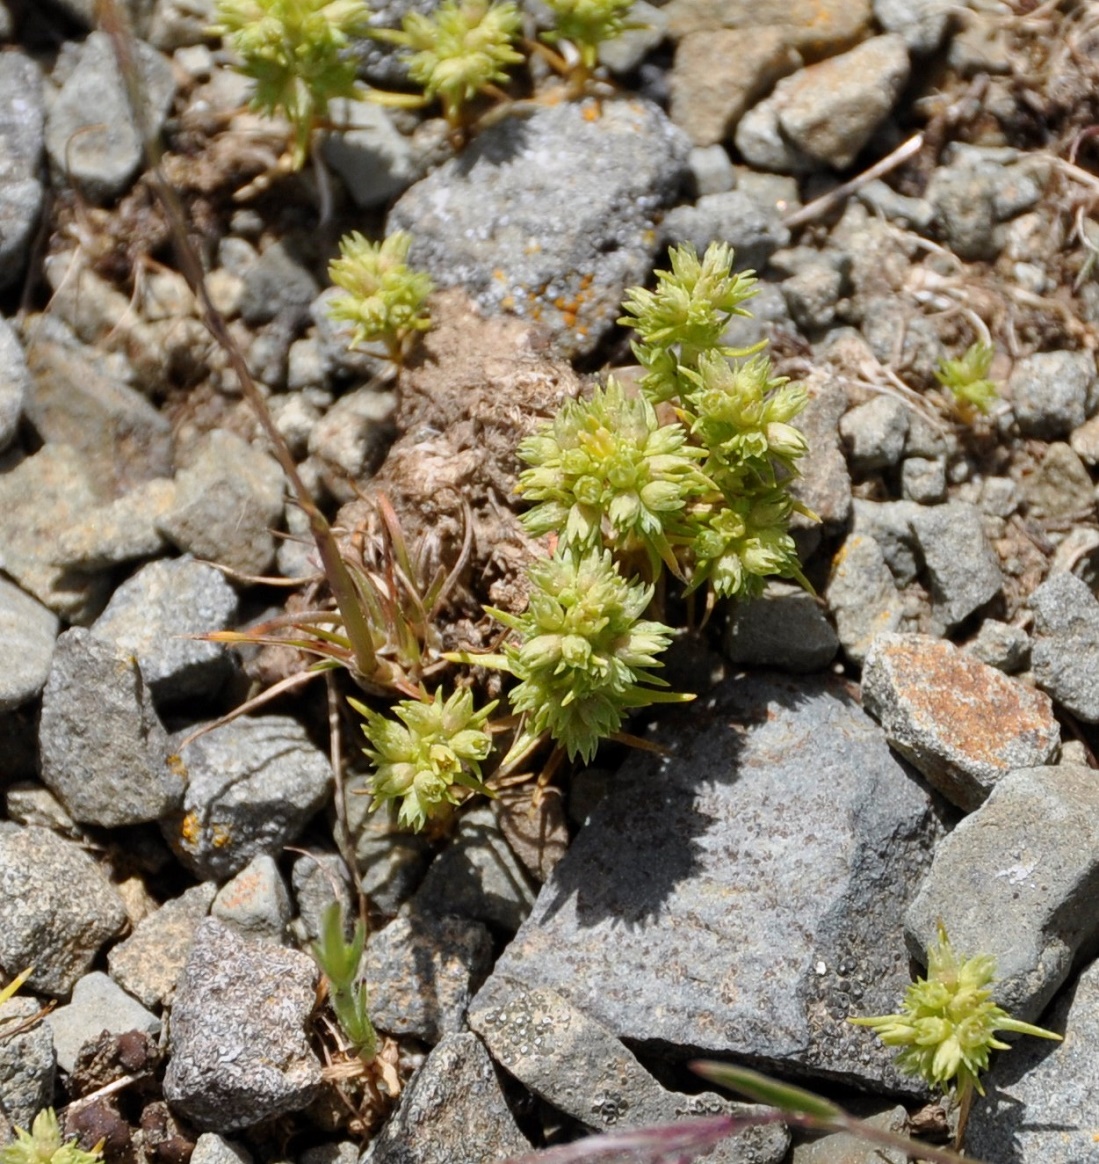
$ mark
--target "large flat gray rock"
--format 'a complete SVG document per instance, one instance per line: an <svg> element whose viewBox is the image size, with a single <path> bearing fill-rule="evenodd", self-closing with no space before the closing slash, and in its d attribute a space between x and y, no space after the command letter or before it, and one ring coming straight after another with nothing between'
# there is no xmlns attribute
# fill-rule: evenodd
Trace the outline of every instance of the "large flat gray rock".
<svg viewBox="0 0 1099 1164"><path fill-rule="evenodd" d="M531 988L552 988L621 1038L642 1041L655 1052L722 1054L873 1084L912 1089L892 1068L891 1055L845 1022L849 1014L891 1013L910 980L900 922L905 904L914 897L940 830L928 790L891 752L881 732L836 678L792 680L756 678L724 683L703 702L674 717L662 739L671 751L666 759L638 752L624 765L608 797L558 866L495 971Z"/></svg>

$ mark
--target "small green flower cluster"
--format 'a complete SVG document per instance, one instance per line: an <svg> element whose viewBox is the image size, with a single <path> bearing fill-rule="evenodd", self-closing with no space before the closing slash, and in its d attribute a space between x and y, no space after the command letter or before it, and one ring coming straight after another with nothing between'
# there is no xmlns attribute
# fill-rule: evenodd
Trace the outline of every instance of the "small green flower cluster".
<svg viewBox="0 0 1099 1164"><path fill-rule="evenodd" d="M715 243L700 260L689 244L671 250L671 270L658 272L657 289L633 288L626 297L624 322L633 326L639 337L633 349L645 371L639 397L631 398L613 381L587 401L571 402L552 422L522 444L519 455L531 467L519 477L519 494L539 503L523 519L536 535L554 529L567 547L610 547L624 562L638 548L647 554L649 577L655 577L660 561L695 589L707 582L718 596L756 597L770 574L804 581L788 526L793 511L805 512L787 490L807 447L803 435L790 423L807 401L804 389L773 375L770 361L756 350L738 351L721 346L721 338L732 316L749 314L742 305L755 292L753 275L732 272L733 251L727 245ZM658 405L672 405L678 420L660 424Z"/></svg>
<svg viewBox="0 0 1099 1164"><path fill-rule="evenodd" d="M331 100L338 98L360 98L363 94L357 82L357 61L349 51L352 37L366 35L370 10L364 0L218 0L212 34L226 37L241 60L241 70L255 81L250 107L266 116L284 115L293 127L292 165L299 169L307 159L314 130L327 118Z"/></svg>
<svg viewBox="0 0 1099 1164"><path fill-rule="evenodd" d="M363 751L376 767L370 786L375 804L400 799L399 823L418 832L429 820L444 817L460 799L457 787L486 793L481 766L492 751L492 740L484 725L497 705L495 701L474 712L473 695L467 690L456 690L445 702L440 688L432 698L401 700L392 710L400 723L351 699L351 705L364 717L363 730L370 745Z"/></svg>
<svg viewBox="0 0 1099 1164"><path fill-rule="evenodd" d="M907 988L901 1013L848 1020L872 1028L886 1045L902 1047L895 1060L902 1070L936 1087L955 1088L960 1101L975 1091L984 1094L979 1075L987 1069L991 1050L1006 1050L1010 1046L994 1037L999 1029L1058 1041L1062 1036L1014 1018L992 1001L989 987L995 977L995 959L985 954L962 961L952 948L940 922L938 943L928 950L928 974Z"/></svg>
<svg viewBox="0 0 1099 1164"><path fill-rule="evenodd" d="M979 341L971 345L959 359L942 359L934 377L951 395L954 406L962 420L971 423L977 413L986 414L1000 397L996 384L988 378L994 353L991 343Z"/></svg>
<svg viewBox="0 0 1099 1164"><path fill-rule="evenodd" d="M410 270L406 261L413 239L407 232L399 231L374 244L355 231L340 241L340 256L329 265L329 278L344 292L332 298L328 310L332 321L352 323L353 329L350 346L355 347L374 342L382 343L389 359L398 364L402 363L410 338L431 326L425 303L434 288L430 276Z"/></svg>
<svg viewBox="0 0 1099 1164"><path fill-rule="evenodd" d="M554 27L541 35L550 44L566 41L575 46L584 69L590 72L597 63L599 45L618 36L629 28L642 27L627 21L635 0L545 0L554 17Z"/></svg>
<svg viewBox="0 0 1099 1164"><path fill-rule="evenodd" d="M29 1132L21 1128L15 1128L16 1141L0 1148L0 1164L101 1164L102 1152L99 1147L89 1152L77 1147L75 1141L63 1142L57 1117L52 1107L38 1113Z"/></svg>

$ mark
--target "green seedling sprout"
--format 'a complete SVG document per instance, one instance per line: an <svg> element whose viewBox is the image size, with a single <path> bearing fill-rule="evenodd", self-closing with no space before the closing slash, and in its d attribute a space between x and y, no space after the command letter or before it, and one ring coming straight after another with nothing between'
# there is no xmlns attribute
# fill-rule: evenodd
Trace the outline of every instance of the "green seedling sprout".
<svg viewBox="0 0 1099 1164"><path fill-rule="evenodd" d="M403 18L401 30L373 29L370 35L403 48L411 79L423 89L422 104L440 100L447 123L455 130L462 128L465 107L480 94L502 95L497 86L507 81L507 68L522 62L523 58L513 45L521 30L521 13L514 2L492 3L488 0L444 0L430 16L411 11ZM409 104L403 96L373 92L371 99L384 104Z"/></svg>
<svg viewBox="0 0 1099 1164"><path fill-rule="evenodd" d="M350 323L353 328L350 344L353 348L372 343L381 343L388 359L398 366L402 364L412 337L431 326L425 302L434 288L427 274L411 271L406 262L413 239L407 232L399 231L374 244L356 231L340 241L340 256L329 265L329 278L343 293L332 297L327 311L333 321Z"/></svg>
<svg viewBox="0 0 1099 1164"><path fill-rule="evenodd" d="M328 981L328 997L333 1012L352 1053L364 1063L371 1063L377 1054L377 1036L369 1015L367 986L361 975L361 965L366 933L363 920L356 921L351 938L347 939L343 907L339 901L331 901L322 914L319 939L311 947L314 959Z"/></svg>
<svg viewBox="0 0 1099 1164"><path fill-rule="evenodd" d="M963 961L955 952L940 921L937 943L929 948L927 978L920 978L907 989L902 1010L896 1014L848 1019L851 1023L872 1028L885 1045L901 1048L895 1060L902 1071L922 1079L930 1085L952 1093L960 1114L956 1146L960 1147L974 1093L985 1095L979 1076L988 1068L990 1051L1009 1049L1009 1045L994 1037L999 1030L1060 1041L1061 1035L1011 1017L1008 1012L993 1002L990 987L995 975L995 958L982 954Z"/></svg>
<svg viewBox="0 0 1099 1164"><path fill-rule="evenodd" d="M102 1142L91 1151L85 1151L77 1147L75 1140L63 1142L56 1113L51 1107L36 1114L29 1132L21 1128L15 1128L16 1141L0 1148L0 1164L99 1164L102 1160Z"/></svg>
<svg viewBox="0 0 1099 1164"><path fill-rule="evenodd" d="M399 824L419 832L429 820L445 817L461 799L463 789L492 795L482 780L482 765L492 751L492 739L485 725L498 703L494 701L475 712L472 692L458 689L444 700L441 689L431 698L400 701L392 710L395 720L351 699L351 705L364 717L363 730L370 745L363 750L375 767L369 786L376 806L389 800L400 800Z"/></svg>
<svg viewBox="0 0 1099 1164"><path fill-rule="evenodd" d="M255 83L250 107L266 116L283 115L293 127L291 166L299 170L309 156L315 131L327 121L331 101L338 98L360 99L364 94L356 78L357 60L350 50L353 37L367 34L370 8L361 0L218 0L212 34L226 37L240 59L238 69Z"/></svg>
<svg viewBox="0 0 1099 1164"><path fill-rule="evenodd" d="M982 341L977 341L971 345L960 359L942 359L934 377L950 394L954 406L960 418L967 423L972 423L977 414L986 414L999 398L998 387L988 376L994 353L992 344Z"/></svg>

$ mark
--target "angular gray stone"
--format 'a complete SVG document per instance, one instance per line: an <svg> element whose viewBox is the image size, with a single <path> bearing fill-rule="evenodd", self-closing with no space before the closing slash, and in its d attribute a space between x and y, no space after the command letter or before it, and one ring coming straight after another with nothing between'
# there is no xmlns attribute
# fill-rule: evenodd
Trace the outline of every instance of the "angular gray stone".
<svg viewBox="0 0 1099 1164"><path fill-rule="evenodd" d="M1095 359L1092 353L1084 351L1049 351L1023 357L1016 362L1007 383L1007 390L1019 428L1024 435L1045 439L1066 438L1084 423L1088 398L1096 379Z"/></svg>
<svg viewBox="0 0 1099 1164"><path fill-rule="evenodd" d="M56 1058L51 1028L39 1018L42 1007L35 999L17 996L0 1005L0 1110L17 1126L29 1129L36 1114L52 1103L56 1070Z"/></svg>
<svg viewBox="0 0 1099 1164"><path fill-rule="evenodd" d="M461 1158L480 1162L503 1161L531 1152L531 1145L518 1129L499 1084L493 1063L481 1042L470 1032L447 1035L432 1051L402 1094L400 1106L367 1148L359 1164L451 1164Z"/></svg>
<svg viewBox="0 0 1099 1164"><path fill-rule="evenodd" d="M82 1047L105 1031L115 1035L137 1030L153 1035L158 1034L161 1026L160 1020L123 990L107 975L98 970L82 976L74 986L69 1004L55 1009L46 1019L51 1028L59 1066L65 1071L72 1072Z"/></svg>
<svg viewBox="0 0 1099 1164"><path fill-rule="evenodd" d="M974 659L948 641L921 635L878 635L864 661L862 677L863 707L880 722L890 743L938 790L963 810L972 811L984 801L999 780L1015 769L1052 763L1060 747L1060 729L1047 696Z"/></svg>
<svg viewBox="0 0 1099 1164"><path fill-rule="evenodd" d="M28 989L55 996L65 995L88 969L103 943L120 932L128 919L122 901L97 864L78 845L42 828L0 822L0 914L5 920L0 929L0 967L11 977L32 966L35 970L27 980Z"/></svg>
<svg viewBox="0 0 1099 1164"><path fill-rule="evenodd" d="M841 298L849 288L845 274L834 265L824 262L814 262L803 267L782 283L782 291L792 319L799 329L806 334L814 334L835 325Z"/></svg>
<svg viewBox="0 0 1099 1164"><path fill-rule="evenodd" d="M1025 1037L1014 1043L1010 1052L997 1052L984 1082L988 1096L975 1103L966 1131L966 1153L987 1161L1038 1161L1042 1164L1097 1164L1099 1147L1094 1133L1099 1121L1099 963L1094 962L1082 972L1076 985L1066 989L1050 1012L1043 1016L1041 1025L1065 1036L1061 1044Z"/></svg>
<svg viewBox="0 0 1099 1164"><path fill-rule="evenodd" d="M790 175L805 174L812 171L818 163L788 140L781 128L779 120L779 102L774 93L748 110L740 119L734 134L736 148L747 163L755 169Z"/></svg>
<svg viewBox="0 0 1099 1164"><path fill-rule="evenodd" d="M851 1012L889 1012L909 981L900 917L901 903L913 897L939 830L929 792L893 757L881 733L837 679L800 678L788 681L751 678L724 682L688 712L674 713L659 741L670 750L666 757L637 753L627 763L546 884L531 915L494 969L531 988L552 988L620 1038L642 1041L653 1053L677 1048L759 1060L831 1077L906 1089L886 1050L873 1046L844 1021Z"/></svg>
<svg viewBox="0 0 1099 1164"><path fill-rule="evenodd" d="M1035 519L1072 524L1071 519L1091 513L1095 506L1094 488L1089 472L1078 455L1067 443L1058 441L1048 445L1036 471L1023 479L1022 491L1029 516Z"/></svg>
<svg viewBox="0 0 1099 1164"><path fill-rule="evenodd" d="M486 923L513 933L528 915L536 899L529 877L505 840L491 807L483 806L463 813L456 836L431 865L414 899L418 909L437 914L451 914Z"/></svg>
<svg viewBox="0 0 1099 1164"><path fill-rule="evenodd" d="M807 67L777 85L774 96L781 128L795 146L813 158L841 170L850 164L891 110L909 78L909 57L903 38L892 34L869 39L849 51Z"/></svg>
<svg viewBox="0 0 1099 1164"><path fill-rule="evenodd" d="M201 1130L225 1133L253 1125L271 1117L305 1108L318 1093L321 1083L320 1064L309 1047L305 1029L314 1004L318 972L311 958L300 952L244 940L216 919L206 918L199 926L172 1007L168 1066L164 1081L164 1098Z"/></svg>
<svg viewBox="0 0 1099 1164"><path fill-rule="evenodd" d="M25 590L66 621L82 625L90 623L102 609L110 593L110 580L102 574L88 574L55 565L53 548L59 536L102 499L97 496L85 462L76 451L64 445L45 445L36 453L17 462L0 475L0 568Z"/></svg>
<svg viewBox="0 0 1099 1164"><path fill-rule="evenodd" d="M946 499L947 491L946 461L943 457L929 458L907 456L903 462L901 468L901 486L903 498L919 504L936 504Z"/></svg>
<svg viewBox="0 0 1099 1164"><path fill-rule="evenodd" d="M772 581L758 600L734 605L726 627L723 645L724 652L732 663L774 667L794 672L811 672L821 670L831 662L839 647L839 639L815 597L799 587Z"/></svg>
<svg viewBox="0 0 1099 1164"><path fill-rule="evenodd" d="M689 242L701 256L711 243L717 241L726 242L733 247L736 270L756 270L765 267L771 255L789 242L790 232L781 222L781 216L773 207L763 204L742 189L734 189L724 193L700 196L695 203L677 206L666 215L661 226L661 240L666 247Z"/></svg>
<svg viewBox="0 0 1099 1164"><path fill-rule="evenodd" d="M980 661L1010 675L1027 668L1030 661L1031 644L1029 634L1021 627L1011 625L992 618L983 621L975 637L965 644L965 649Z"/></svg>
<svg viewBox="0 0 1099 1164"><path fill-rule="evenodd" d="M695 191L699 196L727 192L736 185L736 173L727 151L721 144L702 147L695 147L690 152L688 163Z"/></svg>
<svg viewBox="0 0 1099 1164"><path fill-rule="evenodd" d="M883 1147L848 1133L835 1133L815 1139L811 1142L796 1144L789 1159L790 1164L905 1164L910 1158L906 1153ZM866 1123L893 1134L907 1135L909 1131L909 1118L905 1107L897 1106L887 1111L863 1118Z"/></svg>
<svg viewBox="0 0 1099 1164"><path fill-rule="evenodd" d="M667 1090L648 1073L608 1027L579 1010L555 990L530 987L503 974L495 974L478 996L469 1025L485 1042L493 1058L534 1093L589 1128L601 1131L671 1122L679 1118L753 1110L710 1093L688 1096ZM791 1137L781 1125L749 1129L721 1143L705 1156L716 1164L777 1162L783 1159Z"/></svg>
<svg viewBox="0 0 1099 1164"><path fill-rule="evenodd" d="M877 540L867 535L852 533L845 541L835 559L825 596L835 623L837 635L846 654L854 662L861 663L876 635L905 629L905 613L903 599Z"/></svg>
<svg viewBox="0 0 1099 1164"><path fill-rule="evenodd" d="M951 19L952 7L950 0L873 0L874 19L887 31L901 35L911 53L925 57L936 51L942 43Z"/></svg>
<svg viewBox="0 0 1099 1164"><path fill-rule="evenodd" d="M251 940L264 940L284 945L286 939L286 929L292 913L289 893L284 880L273 858L262 853L253 859L246 867L219 890L211 908L212 915Z"/></svg>
<svg viewBox="0 0 1099 1164"><path fill-rule="evenodd" d="M170 703L194 696L214 697L232 668L223 646L191 637L228 628L236 618L238 603L235 591L220 571L204 563L185 557L153 562L141 568L116 590L106 609L91 629L95 637L136 658L143 676L158 703Z"/></svg>
<svg viewBox="0 0 1099 1164"><path fill-rule="evenodd" d="M157 1008L169 1005L188 956L197 926L210 911L217 889L213 882L204 882L165 902L161 907L138 923L132 934L108 953L108 964L111 977L146 1007Z"/></svg>
<svg viewBox="0 0 1099 1164"><path fill-rule="evenodd" d="M80 831L59 802L49 790L35 781L25 780L11 784L5 791L4 806L8 819L18 824L39 826L75 840L80 840Z"/></svg>
<svg viewBox="0 0 1099 1164"><path fill-rule="evenodd" d="M1030 597L1030 605L1034 615L1032 667L1036 683L1069 712L1088 723L1099 722L1099 603L1086 583L1072 574L1061 574L1043 583Z"/></svg>
<svg viewBox="0 0 1099 1164"><path fill-rule="evenodd" d="M840 422L840 432L847 445L850 464L855 471L866 472L895 465L900 459L904 449L909 423L909 410L898 400L892 396L881 394L847 412Z"/></svg>
<svg viewBox="0 0 1099 1164"><path fill-rule="evenodd" d="M347 502L359 495L360 487L380 465L396 434L394 416L397 406L396 392L362 388L341 396L311 431L308 442L308 451L316 458L324 481L330 492L340 501Z"/></svg>
<svg viewBox="0 0 1099 1164"><path fill-rule="evenodd" d="M117 499L95 508L62 534L56 548L59 563L83 571L93 571L112 568L125 563L157 555L166 548L166 540L157 528L157 522L176 503L176 483L168 478L155 478L137 486Z"/></svg>
<svg viewBox="0 0 1099 1164"><path fill-rule="evenodd" d="M340 906L346 919L355 915L357 908L348 871L341 857L334 852L312 852L296 859L291 872L291 885L299 916L294 920L293 927L296 939L303 948L320 937L324 913L335 900Z"/></svg>
<svg viewBox="0 0 1099 1164"><path fill-rule="evenodd" d="M933 601L933 613L937 621L949 631L1002 591L1003 579L998 557L985 535L982 516L977 507L965 502L948 502L937 506L915 506L912 517L913 532L922 557Z"/></svg>
<svg viewBox="0 0 1099 1164"><path fill-rule="evenodd" d="M282 471L274 459L227 430L217 428L204 436L192 451L190 462L176 475L176 504L157 523L161 532L184 552L217 562L245 575L260 575L272 565L275 555L275 540L271 532L283 519L285 485Z"/></svg>
<svg viewBox="0 0 1099 1164"><path fill-rule="evenodd" d="M181 804L184 783L168 764L168 736L154 709L151 694L138 666L128 657L83 628L73 627L59 637L48 682L44 688L39 735L41 780L57 797L75 822L113 828L158 820Z"/></svg>
<svg viewBox="0 0 1099 1164"><path fill-rule="evenodd" d="M7 320L0 318L0 452L5 449L14 441L30 387L30 375L21 343ZM3 80L2 65L6 54L0 57L0 95L2 95ZM2 176L0 176L0 199L2 199ZM3 127L0 122L0 142L2 138ZM2 210L0 210L0 223L2 223Z"/></svg>
<svg viewBox="0 0 1099 1164"><path fill-rule="evenodd" d="M851 510L851 482L846 460L838 436L838 424L847 407L847 397L839 379L827 370L817 368L803 382L809 395L807 407L796 419L795 424L804 434L809 446L808 454L798 463L802 476L793 482L791 492L818 517L825 526L833 528L846 526ZM804 528L804 523L795 515L795 528Z"/></svg>
<svg viewBox="0 0 1099 1164"><path fill-rule="evenodd" d="M943 240L958 257L967 261L990 261L995 259L999 251L999 241L995 229L994 199L998 176L987 167L960 163L937 167L924 194L935 210L935 223Z"/></svg>
<svg viewBox="0 0 1099 1164"><path fill-rule="evenodd" d="M156 0L149 22L148 42L158 49L167 53L183 47L202 45L208 40L208 29L216 20L216 0Z"/></svg>
<svg viewBox="0 0 1099 1164"><path fill-rule="evenodd" d="M328 797L332 774L327 757L314 746L299 723L287 716L263 716L241 718L204 734L183 748L180 755L187 782L182 810L162 822L162 832L180 861L198 878L224 880L241 871L258 853L276 854L295 839Z"/></svg>
<svg viewBox="0 0 1099 1164"><path fill-rule="evenodd" d="M76 65L52 105L47 119L45 139L51 165L94 202L103 202L123 192L139 168L143 150L141 137L134 123L110 38L104 32L94 31L86 39ZM145 43L135 39L133 44L145 96L143 114L150 132L158 135L173 100L175 85L170 61Z"/></svg>
<svg viewBox="0 0 1099 1164"><path fill-rule="evenodd" d="M253 1156L242 1146L213 1133L206 1132L198 1137L190 1158L190 1164L253 1164Z"/></svg>
<svg viewBox="0 0 1099 1164"><path fill-rule="evenodd" d="M1017 1018L1033 1022L1068 976L1076 953L1099 938L1099 924L1093 906L1099 887L1099 784L1093 770L1081 764L1019 769L1002 778L983 805L963 820L937 847L929 873L905 917L906 936L913 951L922 962L942 920L954 948L965 955L990 954L997 960L996 1000Z"/></svg>
<svg viewBox="0 0 1099 1164"><path fill-rule="evenodd" d="M34 699L45 685L49 673L59 626L57 616L39 602L5 579L0 578L0 640L5 644L4 655L5 664L0 676L0 711L11 711Z"/></svg>
<svg viewBox="0 0 1099 1164"><path fill-rule="evenodd" d="M458 918L436 918L417 912L404 912L383 929L370 935L364 960L364 976L370 987L370 1014L376 1028L389 1034L415 1037L434 1045L446 1034L462 1030L468 1003L491 967L492 939L484 925Z"/></svg>
<svg viewBox="0 0 1099 1164"><path fill-rule="evenodd" d="M675 199L686 169L688 142L657 107L637 98L606 101L597 109L584 101L541 108L525 119L509 118L483 131L458 157L443 164L402 196L387 218L387 230L408 229L414 236L411 265L427 270L439 286L462 286L488 313L511 312L528 319L539 319L563 355L590 353L615 323L626 287L647 280L656 248L654 225L662 209Z"/></svg>
<svg viewBox="0 0 1099 1164"><path fill-rule="evenodd" d="M395 128L389 112L368 102L339 99L331 105L333 121L344 128L326 138L323 148L324 159L341 178L352 200L360 210L387 204L404 191L418 175L411 142Z"/></svg>
<svg viewBox="0 0 1099 1164"><path fill-rule="evenodd" d="M661 8L644 0L637 0L629 11L629 22L638 26L627 28L618 35L600 43L598 47L599 63L614 73L627 73L640 66L649 52L658 47L667 37L667 19Z"/></svg>
<svg viewBox="0 0 1099 1164"><path fill-rule="evenodd" d="M5 289L17 281L23 271L42 207L43 187L39 174L44 141L44 110L41 73L37 64L21 52L9 49L0 56L0 288Z"/></svg>
<svg viewBox="0 0 1099 1164"><path fill-rule="evenodd" d="M303 314L320 290L310 271L302 263L291 245L280 241L270 245L244 273L243 297L240 306L241 315L245 322L253 326L270 322L283 312L296 310Z"/></svg>

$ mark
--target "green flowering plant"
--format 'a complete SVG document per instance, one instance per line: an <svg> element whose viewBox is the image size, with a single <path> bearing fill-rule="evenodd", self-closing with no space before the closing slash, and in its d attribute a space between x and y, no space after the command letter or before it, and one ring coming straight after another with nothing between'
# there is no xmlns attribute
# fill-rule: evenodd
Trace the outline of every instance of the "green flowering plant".
<svg viewBox="0 0 1099 1164"><path fill-rule="evenodd" d="M998 387L988 377L994 353L992 344L982 341L977 341L969 347L960 359L942 359L934 377L950 394L960 418L967 423L972 423L977 413L986 414L999 398Z"/></svg>
<svg viewBox="0 0 1099 1164"><path fill-rule="evenodd" d="M994 1002L989 988L995 977L995 958L981 954L965 960L955 953L940 921L937 944L929 948L927 978L920 978L907 989L900 1013L871 1017L849 1018L852 1023L872 1028L884 1044L901 1048L895 1060L903 1072L922 1078L930 1085L952 1091L961 1112L960 1143L974 1091L984 1096L979 1074L987 1070L991 1050L1009 1050L1009 1045L994 1037L1000 1030L1060 1041L1061 1035L1011 1017L1008 1012Z"/></svg>
<svg viewBox="0 0 1099 1164"><path fill-rule="evenodd" d="M523 56L512 46L521 29L522 17L515 2L493 3L488 0L444 0L430 16L411 11L403 18L401 30L373 29L370 35L404 48L410 78L422 88L424 103L439 99L445 117L453 128L461 125L463 107L480 94L493 91L494 86L507 80L507 67L522 62ZM374 99L387 103L389 95L379 94Z"/></svg>
<svg viewBox="0 0 1099 1164"><path fill-rule="evenodd" d="M668 685L653 672L674 634L668 625L641 618L652 598L653 586L622 577L608 551L559 550L552 557L536 561L528 570L531 591L527 608L520 616L489 607L486 611L515 633L517 639L505 644L503 657L476 656L476 663L507 668L520 682L508 695L513 709L527 716L527 731L535 735L545 732L573 759L577 756L590 763L601 740L617 732L629 711L656 702L681 702L694 697L658 690Z"/></svg>
<svg viewBox="0 0 1099 1164"><path fill-rule="evenodd" d="M344 293L333 296L327 309L332 321L352 323L351 347L377 342L382 344L389 359L398 365L402 363L411 337L431 326L425 303L434 288L429 275L409 269L407 258L413 239L406 231L396 231L379 243L371 242L358 232L353 232L340 240L340 256L329 265L329 278Z"/></svg>
<svg viewBox="0 0 1099 1164"><path fill-rule="evenodd" d="M369 1015L367 986L361 975L361 963L366 937L365 924L357 919L350 940L346 936L345 918L342 904L334 899L322 913L319 941L313 943L311 949L315 961L328 980L329 1001L341 1030L349 1042L352 1053L367 1064L375 1058L378 1043L377 1036Z"/></svg>
<svg viewBox="0 0 1099 1164"><path fill-rule="evenodd" d="M47 1108L37 1114L29 1131L16 1127L16 1141L0 1148L0 1164L98 1164L103 1158L101 1144L91 1151L86 1151L77 1147L75 1140L63 1142L56 1113L52 1108Z"/></svg>
<svg viewBox="0 0 1099 1164"><path fill-rule="evenodd" d="M630 397L613 377L587 400L569 400L551 421L519 445L519 458L531 466L518 477L517 494L538 504L522 516L524 526L536 536L555 531L563 549L593 550L608 546L623 558L643 549L653 577L662 562L679 575L672 542L689 539L689 530L681 515L689 499L706 493L709 483L696 466L706 451L687 444L687 432L680 423L660 425L653 405L643 396Z"/></svg>
<svg viewBox="0 0 1099 1164"><path fill-rule="evenodd" d="M392 709L396 720L373 710L355 700L348 701L365 718L362 728L369 745L363 751L376 767L368 785L376 806L389 800L400 800L399 824L419 832L429 820L446 816L461 799L461 788L492 795L482 780L482 765L492 751L492 738L485 725L498 704L495 700L475 712L472 692L460 688L444 701L441 688L430 698L403 700Z"/></svg>
<svg viewBox="0 0 1099 1164"><path fill-rule="evenodd" d="M218 0L212 34L226 37L240 58L239 70L255 82L250 107L266 116L284 115L293 127L291 165L300 169L309 153L314 131L327 119L331 100L338 98L360 98L363 94L356 77L357 62L349 49L353 36L366 34L370 9L363 0Z"/></svg>
<svg viewBox="0 0 1099 1164"><path fill-rule="evenodd" d="M554 27L542 34L542 39L553 45L565 40L576 49L583 78L587 77L597 65L599 44L616 37L626 30L643 26L627 20L635 0L545 0L554 18Z"/></svg>

